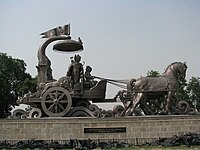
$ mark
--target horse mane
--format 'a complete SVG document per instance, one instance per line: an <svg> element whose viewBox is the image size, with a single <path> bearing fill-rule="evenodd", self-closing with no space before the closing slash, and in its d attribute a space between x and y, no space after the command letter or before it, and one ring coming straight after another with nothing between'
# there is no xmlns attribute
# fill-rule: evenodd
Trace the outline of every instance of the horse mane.
<svg viewBox="0 0 200 150"><path fill-rule="evenodd" d="M164 72L165 74L166 72L171 66L175 64L179 64L183 65L183 64L187 67L185 63L179 62L174 62L169 65L167 67Z"/></svg>

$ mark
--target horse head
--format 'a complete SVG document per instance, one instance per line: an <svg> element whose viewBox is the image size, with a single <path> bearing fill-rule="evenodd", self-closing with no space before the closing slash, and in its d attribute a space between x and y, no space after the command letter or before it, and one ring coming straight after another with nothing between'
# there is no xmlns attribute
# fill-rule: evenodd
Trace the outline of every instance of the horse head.
<svg viewBox="0 0 200 150"><path fill-rule="evenodd" d="M185 61L184 64L183 62L180 68L179 67L179 72L181 73L179 73L181 78L184 79L185 79L186 76L187 66Z"/></svg>
<svg viewBox="0 0 200 150"><path fill-rule="evenodd" d="M172 75L177 79L181 79L181 80L185 78L186 76L187 67L186 62L182 63L183 62L175 62L171 64L167 67L167 68L164 73L164 75Z"/></svg>

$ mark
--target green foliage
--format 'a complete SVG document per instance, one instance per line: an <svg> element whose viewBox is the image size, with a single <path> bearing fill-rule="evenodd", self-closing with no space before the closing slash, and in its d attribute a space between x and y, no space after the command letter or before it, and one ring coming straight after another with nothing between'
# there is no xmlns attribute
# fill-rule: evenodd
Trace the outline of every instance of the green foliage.
<svg viewBox="0 0 200 150"><path fill-rule="evenodd" d="M184 146L171 146L173 147L165 146L167 147L163 146L134 146L126 148L112 148L112 150L189 150L187 149L192 150L199 150L200 148L200 146L193 146L189 147L182 145Z"/></svg>
<svg viewBox="0 0 200 150"><path fill-rule="evenodd" d="M177 100L179 101L180 100L184 100L189 102L189 98L188 94L186 90L187 86L187 80L183 79L184 80L178 80L177 85L177 90L176 95L175 95Z"/></svg>
<svg viewBox="0 0 200 150"><path fill-rule="evenodd" d="M147 74L148 77L156 77L160 76L160 73L158 71L150 70L152 71L148 71Z"/></svg>
<svg viewBox="0 0 200 150"><path fill-rule="evenodd" d="M189 99L190 102L195 106L198 111L200 111L200 78L198 77L192 77L189 81L186 89Z"/></svg>
<svg viewBox="0 0 200 150"><path fill-rule="evenodd" d="M15 105L18 98L22 96L27 92L31 91L32 92L36 90L36 80L34 79L32 79L31 75L25 72L26 70L26 65L24 61L19 59L15 59L10 56L7 56L7 54L1 53L0 54L0 118L8 116L11 108L11 106Z"/></svg>

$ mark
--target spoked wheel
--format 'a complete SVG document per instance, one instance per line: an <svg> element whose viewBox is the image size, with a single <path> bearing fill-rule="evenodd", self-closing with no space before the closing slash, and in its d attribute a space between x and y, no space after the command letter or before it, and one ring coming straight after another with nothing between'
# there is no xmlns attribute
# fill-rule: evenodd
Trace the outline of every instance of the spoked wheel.
<svg viewBox="0 0 200 150"><path fill-rule="evenodd" d="M61 87L53 87L51 88L50 88L43 94L41 102L42 108L43 110L48 116L53 117L59 117L63 116L67 113L68 113L71 108L72 104L72 100L69 91Z"/></svg>

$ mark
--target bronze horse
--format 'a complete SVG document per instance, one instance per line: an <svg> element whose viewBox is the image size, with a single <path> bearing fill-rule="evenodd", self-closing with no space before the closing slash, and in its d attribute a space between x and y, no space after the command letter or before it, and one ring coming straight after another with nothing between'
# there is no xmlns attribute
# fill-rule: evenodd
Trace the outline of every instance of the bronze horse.
<svg viewBox="0 0 200 150"><path fill-rule="evenodd" d="M186 63L178 62L174 62L167 67L162 75L158 77L143 77L139 78L132 83L132 87L134 91L133 95L133 99L129 105L126 110L125 115L132 115L135 110L135 109L139 104L149 112L151 112L151 107L150 109L147 105L147 97L151 96L154 97L164 96L166 102L165 109L165 113L167 113L168 114L170 110L170 106L172 98L175 94L177 90L177 81L180 79L184 79L186 75L187 66Z"/></svg>

